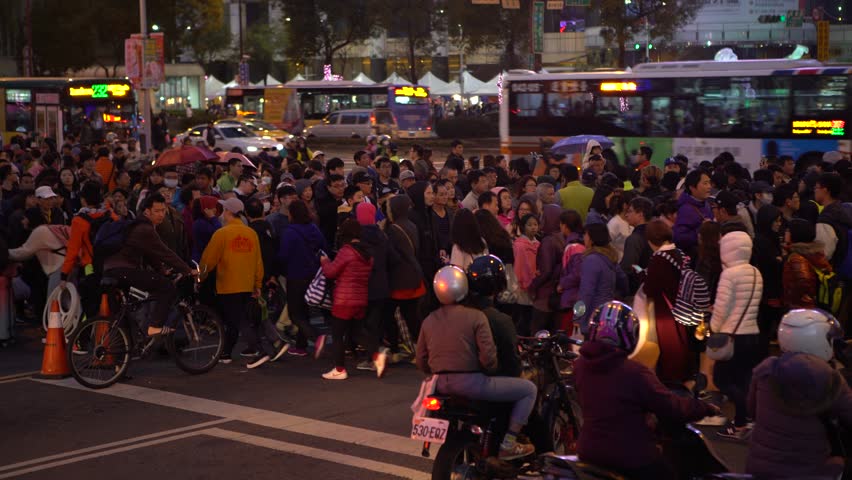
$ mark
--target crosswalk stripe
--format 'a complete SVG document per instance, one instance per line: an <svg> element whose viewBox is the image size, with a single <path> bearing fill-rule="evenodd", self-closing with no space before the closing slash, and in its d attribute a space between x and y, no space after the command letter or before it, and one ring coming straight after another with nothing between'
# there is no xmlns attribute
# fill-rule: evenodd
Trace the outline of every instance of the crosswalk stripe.
<svg viewBox="0 0 852 480"><path fill-rule="evenodd" d="M338 441L421 458L420 454L421 444L407 437L356 427L250 407L127 384L116 384L107 389L91 390L80 385L73 379L51 381L32 379L39 382L107 395L229 419L301 434L324 438L330 438Z"/></svg>

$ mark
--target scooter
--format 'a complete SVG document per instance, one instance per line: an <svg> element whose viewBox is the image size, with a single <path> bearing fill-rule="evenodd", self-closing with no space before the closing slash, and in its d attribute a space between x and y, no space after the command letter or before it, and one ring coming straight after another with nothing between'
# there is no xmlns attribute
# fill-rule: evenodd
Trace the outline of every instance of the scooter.
<svg viewBox="0 0 852 480"><path fill-rule="evenodd" d="M423 405L428 413L426 418L418 419L421 423L419 431L433 440L423 444L422 456L429 456L432 443L442 442L433 463L432 480L465 480L499 478L516 478L536 471L535 458L524 458L506 461L497 458L502 439L508 429L512 403L485 402L445 395L430 395L423 400ZM581 417L569 375L563 375L577 355L568 346L582 343L562 333L551 335L544 330L533 337L520 338L519 344L526 377L535 383L538 389L537 405L524 432L539 451L573 453L579 433ZM415 425L412 432L414 436L419 427Z"/></svg>

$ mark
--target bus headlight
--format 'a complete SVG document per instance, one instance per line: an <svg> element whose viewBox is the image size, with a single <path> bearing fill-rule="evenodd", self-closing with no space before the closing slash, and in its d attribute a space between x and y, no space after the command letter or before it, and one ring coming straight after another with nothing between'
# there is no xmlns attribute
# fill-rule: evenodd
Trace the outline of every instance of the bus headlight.
<svg viewBox="0 0 852 480"><path fill-rule="evenodd" d="M280 151L284 149L284 145L279 143L279 144L276 145L276 149Z"/></svg>
<svg viewBox="0 0 852 480"><path fill-rule="evenodd" d="M246 150L249 152L257 152L258 150L258 148L254 146L248 146Z"/></svg>

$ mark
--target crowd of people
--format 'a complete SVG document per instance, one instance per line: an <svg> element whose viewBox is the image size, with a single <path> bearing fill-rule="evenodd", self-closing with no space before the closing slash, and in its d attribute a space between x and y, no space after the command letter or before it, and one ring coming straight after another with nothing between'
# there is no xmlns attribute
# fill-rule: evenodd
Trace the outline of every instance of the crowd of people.
<svg viewBox="0 0 852 480"><path fill-rule="evenodd" d="M695 166L682 154L658 162L647 145L620 162L614 151L591 142L577 162L560 155L510 159L502 156L465 157L463 141L454 141L443 165L435 166L428 150L416 144L400 155L387 139L373 139L353 155L354 167L347 170L343 160L308 148L304 139L289 140L284 151L260 151L246 162L236 157L224 164L191 164L163 167L141 153L133 140L86 145L69 135L61 144L13 142L0 152L0 242L5 290L1 314L7 316L0 341L10 341L15 305L21 317L38 317L54 288L73 281L81 288L84 316L97 313L97 279L108 274L149 292L159 300L147 334L162 335L175 293L163 275L166 270L202 275L206 301L217 307L226 325L226 345L220 361L230 363L240 336L247 345L239 354L253 368L286 355L321 355L329 334L333 341L333 367L322 377L334 380L347 379L346 351L357 344L365 353L356 368L383 374L388 365L412 355L424 318L440 307L431 279L446 264L468 269L477 258L494 254L506 266L507 288L495 296L498 310L510 316L519 335L554 329L587 335L593 309L614 299L632 303L642 315L654 319L656 352L639 354L665 382L686 382L698 370L711 375L707 395L722 393L736 405L736 416L719 434L740 440L752 429L746 402L752 369L768 356L776 327L787 310L820 307L848 324L852 218L852 163L839 152L811 152L796 159L786 156L763 158L759 169L750 173L729 152ZM676 315L686 278L700 277L707 286L701 328L732 334L736 352L730 360L713 363L703 353L706 343L694 325L685 325ZM286 310L279 316L297 326L292 342L266 337L249 307L273 287L286 291ZM94 233L109 222L127 222L127 241L105 258L95 258ZM306 297L320 271L332 290L331 308L322 311L327 328L318 328ZM35 245L41 227L62 241L62 249ZM572 308L581 301L586 312Z"/></svg>

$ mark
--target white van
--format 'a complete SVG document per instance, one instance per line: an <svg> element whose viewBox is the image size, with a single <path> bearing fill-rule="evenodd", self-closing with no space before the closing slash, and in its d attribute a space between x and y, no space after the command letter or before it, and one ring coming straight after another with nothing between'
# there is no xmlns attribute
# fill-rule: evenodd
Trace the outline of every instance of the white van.
<svg viewBox="0 0 852 480"><path fill-rule="evenodd" d="M307 137L328 138L336 137L357 138L364 138L370 135L379 135L384 134L393 135L397 130L397 123L391 111L386 108L377 108L373 109L360 109L342 110L330 113L319 123L306 128L305 133Z"/></svg>

